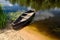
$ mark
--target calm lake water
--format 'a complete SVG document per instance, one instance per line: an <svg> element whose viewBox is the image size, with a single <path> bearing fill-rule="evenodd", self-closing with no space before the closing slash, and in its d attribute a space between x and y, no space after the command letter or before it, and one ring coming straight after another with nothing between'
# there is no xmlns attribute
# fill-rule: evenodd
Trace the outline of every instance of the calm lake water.
<svg viewBox="0 0 60 40"><path fill-rule="evenodd" d="M2 4L3 7L2 8L3 8L3 10L5 13L12 13L12 15L11 14L8 14L11 15L11 16L14 15L14 17L11 17L11 18L14 18L14 17L17 18L17 17L15 17L15 14L17 15L19 15L19 13L16 13L16 12L24 12L27 11L28 9L31 9L31 7L29 6L29 7L26 7L25 5L20 5L21 4L15 3L15 4L13 4L8 0L7 2L6 0L2 0L0 1L0 4ZM48 10L46 9L46 10L39 10L36 12L36 15L34 20L41 20L42 19L48 18L53 15L53 16L58 16L58 19L60 17L60 8L54 8L54 9L52 8ZM15 12L14 14L13 12ZM42 15L41 17L40 15ZM37 5L35 4L35 5ZM46 12L44 13L44 12ZM32 3L33 4L33 3ZM29 4L30 5L30 4ZM37 18L37 19L36 19Z"/></svg>
<svg viewBox="0 0 60 40"><path fill-rule="evenodd" d="M0 0L0 4L2 4L3 11L8 14L8 15L11 18L11 20L16 20L16 18L18 18L20 16L21 12L24 12L27 11L27 10L32 8L35 9L37 11L33 21L36 22L36 25L35 25L37 29L40 31L41 28L43 28L44 31L44 28L47 28L49 30L48 32L51 32L52 34L58 35L60 37L59 33L60 34L60 8L57 8L58 7L50 8L50 9L41 10L41 6L40 6L41 4L39 2L37 3L33 1L30 1L30 2L29 1L26 3L26 1L24 2L24 1L18 2L17 0L15 3L14 1L5 1L5 0ZM43 8L42 8L43 9L43 8L48 8L43 6ZM40 28L40 25L42 25L42 27ZM37 23L36 21L38 21ZM55 32L53 33L53 32ZM18 3L17 2L18 2Z"/></svg>

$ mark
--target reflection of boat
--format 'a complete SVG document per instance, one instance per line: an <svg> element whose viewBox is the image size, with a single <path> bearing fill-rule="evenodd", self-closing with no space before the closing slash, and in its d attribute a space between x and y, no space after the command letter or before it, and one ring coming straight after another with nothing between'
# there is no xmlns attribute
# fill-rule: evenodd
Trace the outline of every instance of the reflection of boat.
<svg viewBox="0 0 60 40"><path fill-rule="evenodd" d="M12 23L13 28L16 29L20 29L27 25L31 22L35 15L35 12L32 10L30 10L24 13L20 16L19 17L19 18Z"/></svg>

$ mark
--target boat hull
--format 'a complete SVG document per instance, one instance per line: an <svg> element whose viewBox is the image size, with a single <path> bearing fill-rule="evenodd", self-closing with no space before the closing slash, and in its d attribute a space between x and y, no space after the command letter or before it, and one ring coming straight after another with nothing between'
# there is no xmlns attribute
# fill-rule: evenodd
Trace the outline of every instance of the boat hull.
<svg viewBox="0 0 60 40"><path fill-rule="evenodd" d="M13 26L13 29L18 30L23 28L31 23L35 15L35 12L30 18L25 21L22 22L15 25L11 25Z"/></svg>

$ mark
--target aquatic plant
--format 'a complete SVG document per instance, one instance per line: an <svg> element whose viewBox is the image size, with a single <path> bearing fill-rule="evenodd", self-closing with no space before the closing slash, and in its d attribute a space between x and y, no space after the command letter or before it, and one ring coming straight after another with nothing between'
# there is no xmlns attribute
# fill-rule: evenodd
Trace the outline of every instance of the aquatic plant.
<svg viewBox="0 0 60 40"><path fill-rule="evenodd" d="M15 20L22 14L20 11L16 11L18 12L12 12L9 14L10 18L10 20L14 21Z"/></svg>
<svg viewBox="0 0 60 40"><path fill-rule="evenodd" d="M7 21L7 15L3 12L2 7L0 4L0 29L2 29L6 27Z"/></svg>

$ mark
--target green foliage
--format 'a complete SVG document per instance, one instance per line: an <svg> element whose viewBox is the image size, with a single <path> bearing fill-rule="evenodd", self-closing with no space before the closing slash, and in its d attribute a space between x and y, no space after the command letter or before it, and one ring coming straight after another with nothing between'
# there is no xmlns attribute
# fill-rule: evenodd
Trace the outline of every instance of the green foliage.
<svg viewBox="0 0 60 40"><path fill-rule="evenodd" d="M7 15L5 14L4 13L1 6L0 7L0 29L2 29L6 27L7 21Z"/></svg>
<svg viewBox="0 0 60 40"><path fill-rule="evenodd" d="M60 7L60 0L15 0L17 1L14 0L10 0L11 3L16 3L17 2L18 4L28 6L26 7L30 6L35 9L38 10L43 9L47 9L56 7Z"/></svg>
<svg viewBox="0 0 60 40"><path fill-rule="evenodd" d="M17 12L13 12L8 15L10 15L10 19L13 21L17 19L22 13L18 11Z"/></svg>

